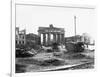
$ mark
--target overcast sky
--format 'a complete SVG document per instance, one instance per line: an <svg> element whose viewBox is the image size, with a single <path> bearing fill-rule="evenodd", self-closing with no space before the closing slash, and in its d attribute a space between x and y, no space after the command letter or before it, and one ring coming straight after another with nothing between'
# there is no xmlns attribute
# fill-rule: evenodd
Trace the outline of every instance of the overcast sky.
<svg viewBox="0 0 100 77"><path fill-rule="evenodd" d="M27 34L28 33L31 33L38 34L37 29L38 31L38 27L49 27L49 24L53 24L55 26L53 27L64 28L65 30L65 35L66 37L73 36L75 34L74 31L74 16L78 17L77 18L76 23L77 27L76 31L77 29L77 34L87 33L94 38L95 37L96 29L95 21L94 17L95 19L95 14L94 9L87 9L71 8L66 8L52 7L36 6L19 5L18 5L16 7L16 26L20 28L20 30L25 29L26 29Z"/></svg>

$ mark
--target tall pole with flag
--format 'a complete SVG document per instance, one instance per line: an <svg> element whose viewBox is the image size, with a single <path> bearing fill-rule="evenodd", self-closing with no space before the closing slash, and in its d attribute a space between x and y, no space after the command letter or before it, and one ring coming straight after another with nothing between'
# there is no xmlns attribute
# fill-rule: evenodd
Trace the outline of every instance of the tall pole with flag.
<svg viewBox="0 0 100 77"><path fill-rule="evenodd" d="M76 36L76 16L74 16L74 25L75 37L75 43L77 41Z"/></svg>
<svg viewBox="0 0 100 77"><path fill-rule="evenodd" d="M74 29L75 33L75 37L76 35L76 16L74 16L74 27L75 31Z"/></svg>

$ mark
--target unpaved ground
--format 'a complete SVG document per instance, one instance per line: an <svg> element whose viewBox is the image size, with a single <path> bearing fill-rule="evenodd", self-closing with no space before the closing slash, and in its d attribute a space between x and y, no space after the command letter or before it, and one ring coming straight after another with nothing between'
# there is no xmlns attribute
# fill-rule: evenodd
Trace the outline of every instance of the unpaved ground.
<svg viewBox="0 0 100 77"><path fill-rule="evenodd" d="M81 54L79 53L74 54L76 53L72 54L65 54L61 56L56 56L56 57L52 55L54 53L40 53L34 56L35 57L25 58L16 58L16 66L17 64L16 68L17 66L16 72L21 72L19 73L26 72L31 72L42 71L44 69L48 69L58 67L65 65L72 65L84 63L89 62L93 62L91 63L93 64L80 66L74 69L80 69L85 68L83 69L88 68L89 68L93 67L94 63L93 65L94 61L94 52L87 51L83 53L80 53L82 54L86 55L86 57L79 55ZM51 59L52 58L56 58L64 61L64 63L58 66L49 65L45 66L41 66L40 63L40 62L44 60ZM73 69L75 68L70 68ZM77 56L78 54L78 58Z"/></svg>

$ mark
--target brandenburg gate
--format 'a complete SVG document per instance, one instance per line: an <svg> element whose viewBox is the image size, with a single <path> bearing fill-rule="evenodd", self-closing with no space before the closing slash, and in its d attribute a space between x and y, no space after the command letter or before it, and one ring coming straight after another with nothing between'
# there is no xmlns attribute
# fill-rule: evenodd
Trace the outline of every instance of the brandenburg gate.
<svg viewBox="0 0 100 77"><path fill-rule="evenodd" d="M59 28L53 27L53 25L51 23L49 27L39 27L38 34L40 38L41 44L44 45L52 45L50 44L54 43L64 44L64 35L65 33L64 28ZM53 39L51 39L51 34L53 37ZM43 35L43 39L42 37ZM41 40L41 38L42 38L42 39Z"/></svg>

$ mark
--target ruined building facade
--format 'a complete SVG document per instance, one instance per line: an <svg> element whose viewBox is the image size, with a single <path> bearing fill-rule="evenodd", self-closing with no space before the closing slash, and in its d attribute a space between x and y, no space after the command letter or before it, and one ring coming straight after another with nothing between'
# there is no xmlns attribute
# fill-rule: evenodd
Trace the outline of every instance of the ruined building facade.
<svg viewBox="0 0 100 77"><path fill-rule="evenodd" d="M16 27L15 31L16 30L15 34L16 32L16 39L15 37L16 41L16 45L25 45L26 43L26 30L23 30L19 31L19 27Z"/></svg>

